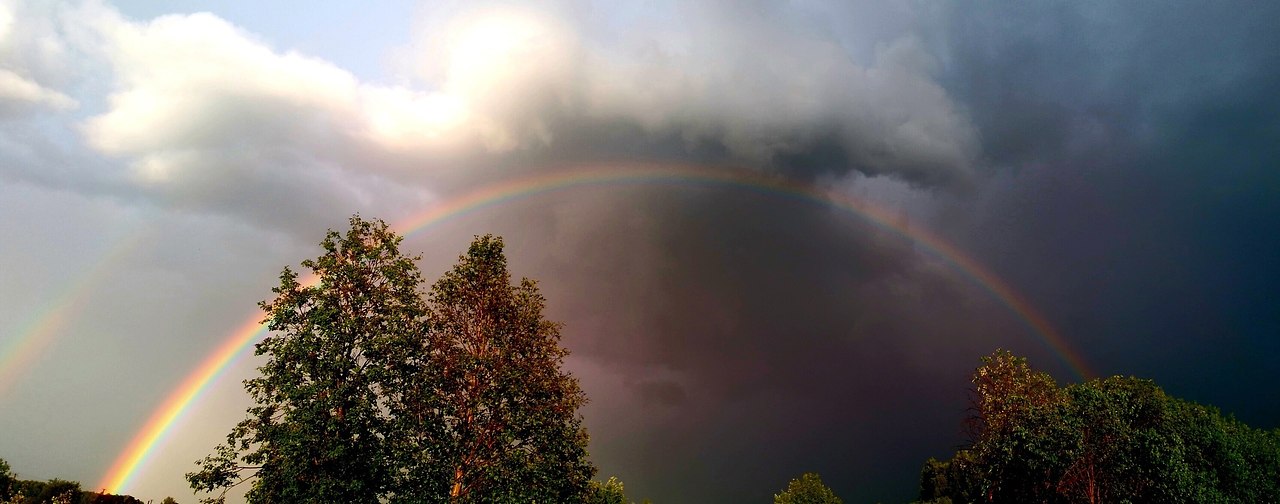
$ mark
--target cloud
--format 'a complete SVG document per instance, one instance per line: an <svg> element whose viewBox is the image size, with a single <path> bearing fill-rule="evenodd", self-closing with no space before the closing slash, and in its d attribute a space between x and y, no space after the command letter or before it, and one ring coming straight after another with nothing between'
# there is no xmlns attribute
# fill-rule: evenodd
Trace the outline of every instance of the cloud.
<svg viewBox="0 0 1280 504"><path fill-rule="evenodd" d="M5 111L20 105L43 105L58 110L67 110L77 107L77 102L64 94L41 86L35 82L25 78L10 70L0 68L0 116L5 115Z"/></svg>
<svg viewBox="0 0 1280 504"><path fill-rule="evenodd" d="M607 475L614 471L648 496L665 500L728 501L764 494L800 467L818 470L869 499L900 494L911 487L928 447L950 446L959 440L964 378L978 357L996 347L1016 348L1041 363L1056 363L1004 307L940 262L920 254L912 244L848 214L783 198L725 187L652 187L566 194L500 209L460 231L483 229L505 235L516 272L540 280L554 319L566 322L564 343L582 358L619 377L620 386L597 389L611 408L588 413L595 455ZM903 421L922 424L920 429L902 429ZM698 460L699 464L673 464L672 460ZM737 484L708 485L711 480Z"/></svg>
<svg viewBox="0 0 1280 504"><path fill-rule="evenodd" d="M1258 3L1223 6L1117 3L1062 6L1006 2L971 8L943 8L932 21L935 53L951 64L939 78L969 110L982 139L983 171L991 175L979 197L949 212L948 227L976 254L1001 267L1006 278L1047 307L1046 312L1098 367L1153 378L1175 394L1203 398L1255 425L1269 425L1279 409L1272 393L1251 388L1280 372L1276 364L1261 357L1273 349L1279 317L1255 304L1278 296L1280 273L1269 259L1280 247L1273 230L1280 225L1276 193L1280 186L1280 152L1275 141L1280 125L1280 33L1271 27L1280 16L1280 5ZM1206 379L1204 369L1231 369Z"/></svg>
<svg viewBox="0 0 1280 504"><path fill-rule="evenodd" d="M861 66L836 40L789 22L786 13L760 13L742 9L695 13L689 27L675 34L641 35L623 45L595 55L584 94L590 116L632 122L654 135L675 134L692 144L710 142L723 146L733 160L787 172L887 175L926 185L944 185L963 181L969 174L975 139L966 119L931 77L932 59L912 37L905 36L877 47L873 61Z"/></svg>
<svg viewBox="0 0 1280 504"><path fill-rule="evenodd" d="M13 21L13 14L10 7L4 4L0 4L0 42L6 41L12 29Z"/></svg>
<svg viewBox="0 0 1280 504"><path fill-rule="evenodd" d="M976 153L976 138L966 117L933 79L936 63L916 38L905 34L878 45L869 62L861 63L838 40L784 8L714 4L668 6L619 30L615 19L568 14L567 9L494 6L479 7L426 22L421 39L409 50L419 78L453 96L469 110L498 127L497 144L539 152L553 160L625 152L632 156L655 151L663 155L748 166L802 176L855 173L886 175L922 185L964 184Z"/></svg>
<svg viewBox="0 0 1280 504"><path fill-rule="evenodd" d="M64 59L64 49L48 21L39 19L35 12L41 9L23 9L21 5L0 4L0 118L12 118L26 116L40 109L50 109L54 111L66 111L78 106L77 101L40 81L59 81L59 65ZM30 23L16 23L20 15L24 18L29 15L36 19Z"/></svg>
<svg viewBox="0 0 1280 504"><path fill-rule="evenodd" d="M266 206L245 208L225 191L297 180L321 193L302 192L297 199L337 202L348 198L350 185L365 186L386 179L431 185L470 180L498 166L533 158L544 164L611 156L609 150L644 156L646 152L748 166L808 177L855 172L893 177L924 185L962 184L970 174L976 141L967 120L931 76L935 63L917 40L907 36L881 45L870 63L859 66L837 42L799 23L775 23L763 13L698 9L686 25L665 18L662 38L627 32L612 42L592 39L592 28L561 19L548 10L480 5L455 14L423 40L417 79L394 85L366 82L324 60L290 51L280 51L212 14L171 15L144 22L129 21L107 7L90 5L71 18L97 35L80 40L81 48L109 63L114 83L103 112L84 120L83 131L89 147L127 163L129 180L142 192L173 201L195 199L215 211L268 212ZM634 134L604 139L597 134L620 129ZM747 14L747 23L722 21L725 15ZM325 180L342 181L326 190ZM578 149L599 139L599 147Z"/></svg>
<svg viewBox="0 0 1280 504"><path fill-rule="evenodd" d="M377 99L381 90L368 91L349 73L317 58L274 51L251 35L210 14L166 16L144 23L129 21L108 7L90 4L66 17L66 22L89 33L76 40L81 50L107 63L113 79L105 110L84 120L80 128L90 149L124 164L118 179L128 186L127 192L176 208L236 215L260 224L285 227L300 222L340 222L342 215L362 210L380 213L393 206L423 206L431 195L420 188L403 187L384 178L363 159L377 137L369 117L378 117L386 109L401 109L418 97L392 102Z"/></svg>

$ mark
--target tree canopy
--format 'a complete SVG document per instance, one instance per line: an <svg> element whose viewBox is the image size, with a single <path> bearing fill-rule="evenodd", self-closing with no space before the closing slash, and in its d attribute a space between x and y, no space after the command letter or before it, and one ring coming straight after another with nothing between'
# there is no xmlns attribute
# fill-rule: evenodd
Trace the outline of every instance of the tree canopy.
<svg viewBox="0 0 1280 504"><path fill-rule="evenodd" d="M624 484L615 477L611 477L606 481L602 482L591 480L588 496L585 502L588 504L628 504L624 489Z"/></svg>
<svg viewBox="0 0 1280 504"><path fill-rule="evenodd" d="M78 482L55 478L47 481L21 480L12 472L8 463L0 458L0 504L144 504L140 500L128 495L119 495L82 491Z"/></svg>
<svg viewBox="0 0 1280 504"><path fill-rule="evenodd" d="M512 285L500 237L478 236L456 266L424 293L416 259L399 251L401 240L385 223L353 217L346 234L330 231L321 243L323 255L302 263L319 281L304 284L290 268L283 269L274 299L261 303L271 333L256 345L255 354L268 358L256 377L244 383L255 404L212 455L198 462L199 470L186 476L196 491L220 492L204 501L219 502L229 487L251 480L248 502L581 502L595 469L586 459L587 436L577 409L587 401L575 378L560 368L566 351L559 346L559 325L543 318L544 300L530 279Z"/></svg>
<svg viewBox="0 0 1280 504"><path fill-rule="evenodd" d="M973 375L971 442L947 461L929 460L921 471L921 500L939 502L1044 502L1056 503L1095 502L1280 502L1280 432L1253 429L1215 409L1168 396L1150 380L1116 376L1059 388L1047 374L1033 370L1025 360L1002 350L988 357Z"/></svg>
<svg viewBox="0 0 1280 504"><path fill-rule="evenodd" d="M447 495L455 502L517 501L522 502L580 502L595 470L586 460L587 436L577 411L587 400L574 378L560 368L567 351L559 346L560 325L543 318L544 300L533 281L525 279L513 286L499 237L478 237L455 267L432 285L423 335L401 348L407 352L395 359L396 365L405 367L404 382L392 382L391 409L399 433L397 445L407 470L400 473L397 487L414 495Z"/></svg>
<svg viewBox="0 0 1280 504"><path fill-rule="evenodd" d="M805 473L801 477L791 480L786 489L781 493L774 496L774 504L842 504L843 502L833 491L822 482L820 476L815 473Z"/></svg>

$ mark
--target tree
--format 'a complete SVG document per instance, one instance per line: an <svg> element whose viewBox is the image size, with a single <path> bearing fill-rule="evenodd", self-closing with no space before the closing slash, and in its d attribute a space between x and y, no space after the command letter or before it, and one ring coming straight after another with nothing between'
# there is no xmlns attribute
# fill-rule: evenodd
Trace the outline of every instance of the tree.
<svg viewBox="0 0 1280 504"><path fill-rule="evenodd" d="M100 493L96 492L86 492L81 494L79 504L144 504L143 501L131 496Z"/></svg>
<svg viewBox="0 0 1280 504"><path fill-rule="evenodd" d="M321 243L324 255L301 263L319 279L314 285L303 285L291 268L284 268L273 300L260 303L271 333L255 346L255 354L268 359L258 370L261 375L244 383L255 403L215 453L198 462L200 470L186 476L196 491L224 491L243 481L254 480L246 497L249 502L296 502L300 503L375 502L388 491L395 468L387 442L386 392L384 383L393 346L419 334L424 308L418 289L421 278L413 258L402 255L398 248L402 239L380 221L372 222L353 217L345 236L331 230ZM204 501L221 502L222 494Z"/></svg>
<svg viewBox="0 0 1280 504"><path fill-rule="evenodd" d="M31 492L23 492L29 495L28 499L32 502L39 503L49 502L56 503L60 503L64 502L68 504L74 500L77 500L81 493L80 483L66 480L55 478L33 487Z"/></svg>
<svg viewBox="0 0 1280 504"><path fill-rule="evenodd" d="M525 279L512 286L500 238L478 236L458 264L438 281L424 297L421 277L414 260L398 251L401 238L380 221L369 222L354 216L345 235L330 231L322 241L323 255L302 263L319 281L304 285L295 272L285 267L273 299L262 303L270 333L254 350L268 360L245 385L255 403L215 453L198 462L199 470L186 476L194 490L220 493L201 502L221 502L227 489L249 480L248 502L389 502L403 503L582 502L595 469L586 459L587 436L578 411L586 399L575 378L560 368L567 351L559 346L559 325L543 318L544 300L533 281Z"/></svg>
<svg viewBox="0 0 1280 504"><path fill-rule="evenodd" d="M997 350L992 355L982 358L983 365L976 369L972 377L971 406L973 414L968 420L972 445L971 457L981 462L975 467L971 464L968 469L979 469L961 486L985 499L1003 502L1044 502L1055 493L1052 483L1058 481L1065 469L1065 456L1074 444L1074 429L1063 420L1060 410L1065 403L1065 397L1051 376L1031 368L1027 360L1004 350Z"/></svg>
<svg viewBox="0 0 1280 504"><path fill-rule="evenodd" d="M603 482L591 480L588 496L585 500L585 504L627 504L628 502L625 495L623 483L615 477L610 477L607 481Z"/></svg>
<svg viewBox="0 0 1280 504"><path fill-rule="evenodd" d="M0 499L7 499L15 489L13 487L17 480L6 460L0 459Z"/></svg>
<svg viewBox="0 0 1280 504"><path fill-rule="evenodd" d="M447 502L582 502L595 469L586 459L587 435L577 410L587 401L575 378L560 368L567 351L560 346L560 325L543 318L544 300L533 281L524 278L514 286L507 268L502 239L487 235L477 237L455 267L434 284L429 294L426 330L397 362L403 363L403 373L392 373L402 380L388 389L398 391L390 405L397 422L398 447L408 463L397 482L400 490L414 496L447 496Z"/></svg>
<svg viewBox="0 0 1280 504"><path fill-rule="evenodd" d="M786 489L780 494L774 495L774 504L843 504L842 500L829 488L822 482L819 475L815 473L805 473L799 478L791 480Z"/></svg>
<svg viewBox="0 0 1280 504"><path fill-rule="evenodd" d="M1207 407L1170 397L1149 380L1116 376L1058 388L1046 374L1032 370L1025 360L999 350L974 372L975 437L949 461L928 460L921 472L921 501L940 502L1171 502L1280 502L1280 440L1272 433L1250 428Z"/></svg>

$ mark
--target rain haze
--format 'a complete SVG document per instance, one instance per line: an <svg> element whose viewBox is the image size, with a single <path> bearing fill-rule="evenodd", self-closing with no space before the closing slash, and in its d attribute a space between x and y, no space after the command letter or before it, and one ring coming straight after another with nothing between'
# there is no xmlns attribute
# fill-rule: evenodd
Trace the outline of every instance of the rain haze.
<svg viewBox="0 0 1280 504"><path fill-rule="evenodd" d="M582 411L599 477L619 476L631 497L667 504L766 501L792 478L812 470L848 502L906 502L916 497L922 461L949 456L963 441L969 373L995 348L1009 349L1064 382L1119 374L1152 378L1173 395L1213 405L1255 427L1280 427L1280 32L1280 3L1225 3L637 2L213 2L0 0L0 455L24 479L64 478L98 490L185 383L260 312L281 269L318 255L325 229L342 230L353 213L399 225L429 280L447 271L475 234L500 234L514 274L537 280L589 402ZM116 490L142 499L195 501L183 477L243 416L249 400L241 385L259 363L246 346L178 409Z"/></svg>

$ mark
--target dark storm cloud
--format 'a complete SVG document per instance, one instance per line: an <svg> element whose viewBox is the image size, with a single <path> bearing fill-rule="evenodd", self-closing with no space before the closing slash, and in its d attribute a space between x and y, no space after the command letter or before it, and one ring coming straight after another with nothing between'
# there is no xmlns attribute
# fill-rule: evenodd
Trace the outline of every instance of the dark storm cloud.
<svg viewBox="0 0 1280 504"><path fill-rule="evenodd" d="M1056 364L1010 311L941 261L916 251L915 245L839 210L771 195L723 187L656 186L557 196L556 201L573 209L567 218L539 203L501 211L500 222L518 215L519 224L504 224L514 263L533 264L530 274L541 280L554 316L567 323L565 342L575 353L621 376L621 389L587 389L612 405L621 394L627 409L589 412L594 454L605 472L619 474L637 494L671 502L721 502L765 498L802 470L818 470L849 499L909 499L921 461L958 443L964 407L964 378L979 356L998 346L1019 348L1041 362Z"/></svg>
<svg viewBox="0 0 1280 504"><path fill-rule="evenodd" d="M677 407L683 405L687 399L687 394L683 386L673 381L644 381L636 385L637 392L641 399L643 405L647 407Z"/></svg>
<svg viewBox="0 0 1280 504"><path fill-rule="evenodd" d="M1262 427L1275 427L1280 398L1272 388L1259 386L1280 378L1275 356L1280 316L1268 302L1280 297L1279 254L1280 192L1280 97L1280 36L1273 28L1280 16L1280 8L1266 3L1067 5L1011 3L952 8L933 20L942 26L933 42L946 66L939 78L969 112L981 134L985 173L993 174L984 202L955 213L954 225L975 238L969 242L1042 303L1104 371L1152 377L1176 394L1212 403Z"/></svg>
<svg viewBox="0 0 1280 504"><path fill-rule="evenodd" d="M1277 396L1266 384L1276 382L1277 314L1267 301L1280 298L1280 238L1278 122L1280 38L1269 27L1280 17L1274 7L992 4L921 13L917 27L940 63L939 83L973 121L979 140L976 193L939 193L951 206L929 225L941 228L1026 293L1101 372L1154 377L1174 394L1219 405L1262 427L1275 426ZM678 407L679 415L651 421L624 450L606 449L604 457L642 466L636 485L672 502L743 500L776 491L789 474L814 468L851 500L910 499L919 462L959 443L966 372L981 354L1005 345L1065 378L1064 369L1000 308L896 240L834 219L825 212L761 201L731 191L709 190L695 196L650 192L596 214L604 222L643 212L651 221L635 230L580 225L570 232L623 243L599 250L582 246L569 270L584 269L607 283L571 275L567 318L579 333L604 340L568 339L581 352L632 374L632 386L645 408ZM567 151L600 155L664 152L673 159L711 162L730 151L723 142L614 126L567 136ZM853 163L849 145L817 132L798 148L769 156L766 168L808 179L815 173L845 173ZM654 383L678 383L689 399L674 406L655 400ZM647 250L640 262L612 263L612 257L632 257ZM608 448L611 426L594 426Z"/></svg>

